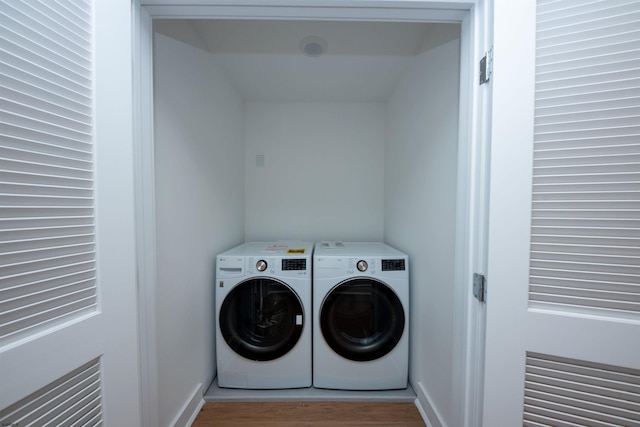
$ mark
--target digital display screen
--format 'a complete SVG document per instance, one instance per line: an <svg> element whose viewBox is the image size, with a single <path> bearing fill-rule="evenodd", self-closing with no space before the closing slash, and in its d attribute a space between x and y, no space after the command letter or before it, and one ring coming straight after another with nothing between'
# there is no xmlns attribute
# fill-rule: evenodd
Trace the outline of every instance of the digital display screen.
<svg viewBox="0 0 640 427"><path fill-rule="evenodd" d="M405 269L405 260L403 259L383 259L382 262L382 271L404 271Z"/></svg>
<svg viewBox="0 0 640 427"><path fill-rule="evenodd" d="M302 258L304 259L283 259L282 262L282 271L288 271L305 270L307 269L306 264L307 259Z"/></svg>

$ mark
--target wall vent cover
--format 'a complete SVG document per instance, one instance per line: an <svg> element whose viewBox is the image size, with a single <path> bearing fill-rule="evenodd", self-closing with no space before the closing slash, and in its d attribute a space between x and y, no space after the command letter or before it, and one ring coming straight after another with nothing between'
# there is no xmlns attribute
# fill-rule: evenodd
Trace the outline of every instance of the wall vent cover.
<svg viewBox="0 0 640 427"><path fill-rule="evenodd" d="M5 426L71 426L102 426L102 397L99 359L95 359L10 406L0 411L0 425Z"/></svg>
<svg viewBox="0 0 640 427"><path fill-rule="evenodd" d="M528 353L526 359L525 392L523 426L559 426L640 426L640 371L613 366L532 353Z"/></svg>

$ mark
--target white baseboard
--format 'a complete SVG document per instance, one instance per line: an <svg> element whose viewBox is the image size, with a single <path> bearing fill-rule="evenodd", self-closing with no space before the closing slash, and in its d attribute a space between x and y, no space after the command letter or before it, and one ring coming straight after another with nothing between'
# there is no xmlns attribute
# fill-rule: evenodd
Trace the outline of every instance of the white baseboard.
<svg viewBox="0 0 640 427"><path fill-rule="evenodd" d="M192 425L205 402L203 398L204 386L201 382L196 388L184 405L172 424L173 427L188 427Z"/></svg>
<svg viewBox="0 0 640 427"><path fill-rule="evenodd" d="M417 396L415 404L428 427L446 427L442 417L437 409L433 404L431 399L425 389L422 383L418 381L417 386L412 385Z"/></svg>
<svg viewBox="0 0 640 427"><path fill-rule="evenodd" d="M426 425L428 427L433 427L428 418L418 398L416 398L414 402L414 404Z"/></svg>

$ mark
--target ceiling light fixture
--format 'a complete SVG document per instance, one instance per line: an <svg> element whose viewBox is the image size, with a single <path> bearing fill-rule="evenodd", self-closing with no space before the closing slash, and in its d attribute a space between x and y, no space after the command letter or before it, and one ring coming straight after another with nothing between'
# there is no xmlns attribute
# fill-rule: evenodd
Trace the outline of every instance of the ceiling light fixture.
<svg viewBox="0 0 640 427"><path fill-rule="evenodd" d="M319 37L314 36L310 36L303 39L300 44L300 47L306 56L313 57L319 57L325 53L327 48L327 44L325 40Z"/></svg>

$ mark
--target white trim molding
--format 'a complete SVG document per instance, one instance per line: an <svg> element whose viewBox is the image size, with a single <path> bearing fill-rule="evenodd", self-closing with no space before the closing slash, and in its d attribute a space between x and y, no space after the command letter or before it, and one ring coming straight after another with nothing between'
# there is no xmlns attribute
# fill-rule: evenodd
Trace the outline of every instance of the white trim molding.
<svg viewBox="0 0 640 427"><path fill-rule="evenodd" d="M201 382L194 390L189 398L185 403L181 411L170 425L174 427L187 427L192 425L205 402L202 396L205 390L205 387Z"/></svg>
<svg viewBox="0 0 640 427"><path fill-rule="evenodd" d="M132 3L133 49L133 93L135 177L135 187L137 259L139 337L140 355L142 422L143 427L153 427L158 425L158 386L156 328L156 252L155 229L155 203L153 129L153 92L152 19L143 7L135 0Z"/></svg>
<svg viewBox="0 0 640 427"><path fill-rule="evenodd" d="M417 387L413 387L417 395L416 401L415 403L424 419L426 424L430 427L448 427L443 420L442 416L433 404L432 400L429 396L422 383L418 381Z"/></svg>

